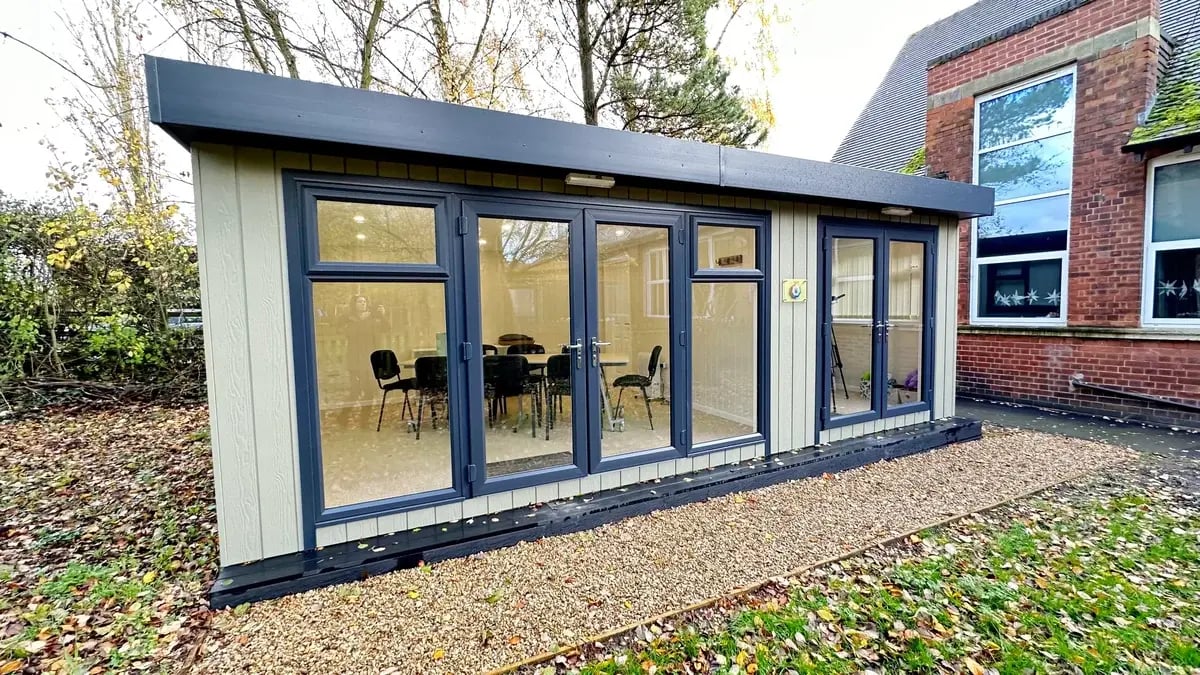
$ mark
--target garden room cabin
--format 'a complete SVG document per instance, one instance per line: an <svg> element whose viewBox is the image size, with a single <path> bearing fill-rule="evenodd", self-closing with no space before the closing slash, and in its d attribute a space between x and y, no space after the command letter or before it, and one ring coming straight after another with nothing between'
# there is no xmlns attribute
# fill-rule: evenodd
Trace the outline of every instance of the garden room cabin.
<svg viewBox="0 0 1200 675"><path fill-rule="evenodd" d="M954 182L882 172L148 57L146 62L151 118L192 153L222 573L211 594L216 605L266 597L566 530L726 492L874 461L978 434L978 425L953 418L958 219L992 213L992 190Z"/></svg>

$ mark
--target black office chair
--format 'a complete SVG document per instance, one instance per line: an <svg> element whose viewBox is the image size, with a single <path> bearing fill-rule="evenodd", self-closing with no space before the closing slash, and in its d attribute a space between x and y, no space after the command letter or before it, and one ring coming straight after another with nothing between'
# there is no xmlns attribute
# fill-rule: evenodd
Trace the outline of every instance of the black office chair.
<svg viewBox="0 0 1200 675"><path fill-rule="evenodd" d="M489 406L489 426L492 426L501 402L508 397L518 397L518 415L517 422L513 427L513 433L517 432L520 419L524 412L523 402L525 396L529 396L531 403L531 436L536 438L536 427L540 424L541 412L540 387L529 378L527 359L521 355L501 355L483 357L484 379L484 394Z"/></svg>
<svg viewBox="0 0 1200 675"><path fill-rule="evenodd" d="M546 440L549 440L549 433L555 422L556 416L555 402L558 402L558 411L562 412L562 397L571 395L571 361L572 357L568 354L551 355L547 361L545 377L546 411L545 430Z"/></svg>
<svg viewBox="0 0 1200 675"><path fill-rule="evenodd" d="M514 355L545 354L546 352L543 345L535 343L524 343L509 345L507 349L507 354ZM543 367L528 365L527 370L530 381L540 388L544 382L544 378ZM540 371L535 374L534 370Z"/></svg>
<svg viewBox="0 0 1200 675"><path fill-rule="evenodd" d="M648 375L632 374L622 375L614 380L613 386L619 388L618 400L616 406L617 411L622 410L621 403L623 392L625 388L635 387L641 390L649 419L650 429L654 430L652 412L647 389L651 384L657 368L662 348L660 344L653 348L649 360Z"/></svg>
<svg viewBox="0 0 1200 675"><path fill-rule="evenodd" d="M484 356L491 355L498 355L499 351L496 345L488 344L484 343L482 346L482 353Z"/></svg>
<svg viewBox="0 0 1200 675"><path fill-rule="evenodd" d="M397 357L392 350L375 350L370 355L370 363L378 386L384 392L377 423L377 432L380 432L384 409L389 391L404 391L404 401L401 413L401 421L407 409L409 419L412 420L412 413L409 392L416 388L415 378L400 378L401 370ZM390 382L385 380L395 380Z"/></svg>
<svg viewBox="0 0 1200 675"><path fill-rule="evenodd" d="M437 428L437 414L436 403L441 402L444 406L448 405L448 391L447 356L427 356L417 358L414 364L415 374L415 382L418 393L418 410L416 426L416 440L420 439L424 408L427 403L431 413L433 429Z"/></svg>

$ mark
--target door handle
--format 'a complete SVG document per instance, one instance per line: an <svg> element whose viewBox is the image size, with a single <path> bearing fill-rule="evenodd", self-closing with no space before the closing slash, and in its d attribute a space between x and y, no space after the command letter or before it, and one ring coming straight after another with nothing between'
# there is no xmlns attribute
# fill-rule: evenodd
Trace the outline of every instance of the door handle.
<svg viewBox="0 0 1200 675"><path fill-rule="evenodd" d="M567 350L574 352L576 364L576 368L582 368L582 352L584 347L581 341L578 339L572 344L561 344L560 347Z"/></svg>
<svg viewBox="0 0 1200 675"><path fill-rule="evenodd" d="M599 365L599 357L600 347L605 346L609 346L611 342L601 342L596 337L591 338L592 356L592 366L595 367Z"/></svg>

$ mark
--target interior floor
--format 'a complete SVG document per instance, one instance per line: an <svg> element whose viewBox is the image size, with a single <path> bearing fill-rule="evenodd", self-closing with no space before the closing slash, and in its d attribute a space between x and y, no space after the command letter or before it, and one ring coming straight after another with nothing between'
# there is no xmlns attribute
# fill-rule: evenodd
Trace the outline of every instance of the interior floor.
<svg viewBox="0 0 1200 675"><path fill-rule="evenodd" d="M833 388L831 399L832 405L831 415L835 417L853 414L870 410L872 402L857 389L849 389L848 396L843 390L839 381ZM921 401L919 392L893 387L888 394L888 406L892 407Z"/></svg>
<svg viewBox="0 0 1200 675"><path fill-rule="evenodd" d="M417 404L414 396L410 398L413 420L404 406L403 394L388 399L378 433L379 401L372 401L328 411L322 415L323 467L326 507L356 503L451 487L450 435L446 427L444 407L438 404L436 428L428 406L423 410L419 440L416 431ZM573 433L571 399L563 396L547 437L547 409L534 429L529 397L519 402L515 397L504 400L493 421L482 420L488 476L504 475L537 469L568 465L573 461ZM625 395L620 409L615 411L613 428L602 428L601 453L606 457L670 446L670 409L666 402L657 399L650 402L655 427L651 429L644 399ZM754 433L752 426L699 411L692 412L694 443Z"/></svg>

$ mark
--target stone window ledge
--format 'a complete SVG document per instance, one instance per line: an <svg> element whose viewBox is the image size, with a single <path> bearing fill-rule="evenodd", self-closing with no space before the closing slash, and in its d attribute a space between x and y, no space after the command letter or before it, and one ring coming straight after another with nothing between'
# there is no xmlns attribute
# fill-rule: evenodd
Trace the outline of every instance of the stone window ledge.
<svg viewBox="0 0 1200 675"><path fill-rule="evenodd" d="M1055 337L1086 339L1103 339L1169 341L1185 341L1200 342L1200 329L1134 327L1130 328L1112 327L1090 327L1086 326L1066 327L988 326L958 325L958 334L981 335Z"/></svg>

